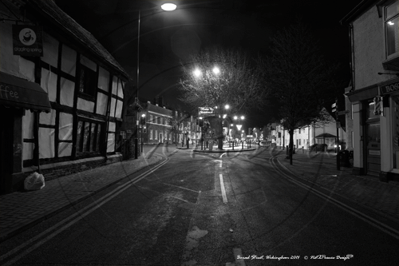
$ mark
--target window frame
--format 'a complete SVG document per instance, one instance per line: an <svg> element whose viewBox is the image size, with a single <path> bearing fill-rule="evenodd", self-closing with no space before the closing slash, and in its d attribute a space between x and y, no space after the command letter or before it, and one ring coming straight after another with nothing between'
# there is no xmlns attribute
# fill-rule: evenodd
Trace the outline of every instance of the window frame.
<svg viewBox="0 0 399 266"><path fill-rule="evenodd" d="M97 89L97 85L98 77L97 72L82 64L80 64L79 69L80 69L79 78L79 89L78 91L80 95L84 95L92 97L96 96ZM83 91L82 88L82 81L83 83ZM82 76L83 73L83 78Z"/></svg>
<svg viewBox="0 0 399 266"><path fill-rule="evenodd" d="M396 51L394 53L390 54L388 54L389 49L388 48L388 30L387 23L393 19L395 19L399 18L399 9L393 16L389 17L388 16L387 12L388 6L389 6L395 3L399 6L399 0L394 0L387 2L383 7L383 14L384 32L385 54L385 58L388 60L398 57L399 57L399 47L396 47Z"/></svg>
<svg viewBox="0 0 399 266"><path fill-rule="evenodd" d="M104 124L100 122L87 119L83 119L79 118L77 122L77 132L75 144L76 146L76 156L83 157L89 155L97 155L101 154L101 139L103 135L104 131ZM85 132L86 124L89 124L89 129L88 136L86 142L84 136ZM94 123L94 132L91 130ZM79 123L82 123L82 125L79 129ZM80 128L80 133L79 131Z"/></svg>

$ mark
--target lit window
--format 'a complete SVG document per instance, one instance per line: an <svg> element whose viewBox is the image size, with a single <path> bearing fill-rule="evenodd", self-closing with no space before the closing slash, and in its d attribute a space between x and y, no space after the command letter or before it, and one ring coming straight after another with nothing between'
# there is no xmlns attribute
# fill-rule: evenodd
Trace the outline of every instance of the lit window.
<svg viewBox="0 0 399 266"><path fill-rule="evenodd" d="M385 7L385 18L386 38L386 42L387 56L389 56L398 53L399 49L399 1L397 0Z"/></svg>

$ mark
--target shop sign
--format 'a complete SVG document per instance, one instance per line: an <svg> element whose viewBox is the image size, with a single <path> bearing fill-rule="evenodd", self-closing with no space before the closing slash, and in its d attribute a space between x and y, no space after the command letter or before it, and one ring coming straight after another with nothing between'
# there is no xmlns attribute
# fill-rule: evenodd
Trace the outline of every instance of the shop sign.
<svg viewBox="0 0 399 266"><path fill-rule="evenodd" d="M215 113L213 108L209 107L198 107L198 116L201 117L215 116Z"/></svg>
<svg viewBox="0 0 399 266"><path fill-rule="evenodd" d="M394 92L399 91L399 81L397 82L396 82L386 85L381 86L381 92L382 94L386 94Z"/></svg>
<svg viewBox="0 0 399 266"><path fill-rule="evenodd" d="M42 31L41 27L37 26L29 25L13 25L12 29L13 35L13 54L15 55L30 56L39 57L43 56Z"/></svg>

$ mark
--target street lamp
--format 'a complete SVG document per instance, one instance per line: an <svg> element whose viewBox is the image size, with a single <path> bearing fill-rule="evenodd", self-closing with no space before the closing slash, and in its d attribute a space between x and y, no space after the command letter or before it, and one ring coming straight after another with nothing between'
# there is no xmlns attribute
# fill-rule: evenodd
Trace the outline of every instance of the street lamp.
<svg viewBox="0 0 399 266"><path fill-rule="evenodd" d="M239 132L241 130L242 126L241 122L245 119L245 116L241 115L242 116L237 116L237 115L232 118L236 121L239 120L239 123L236 123L236 126ZM243 147L243 140L241 140L242 142L242 149ZM242 139L242 134L241 137Z"/></svg>
<svg viewBox="0 0 399 266"><path fill-rule="evenodd" d="M140 119L141 127L141 154L143 151L143 147L144 135L145 121L146 114L144 112L141 116L141 121Z"/></svg>
<svg viewBox="0 0 399 266"><path fill-rule="evenodd" d="M138 31L137 40L137 62L136 83L136 89L135 104L138 108L140 107L139 100L139 87L140 67L140 56L139 58L140 52L140 39L141 19L141 11L139 8L138 15L138 23L137 27L138 27L137 33ZM135 146L135 159L139 158L138 157L138 132L139 120L138 113L137 111L136 119L135 138L134 142ZM165 3L160 7L165 11L172 11L176 9L177 7L175 4L171 3Z"/></svg>
<svg viewBox="0 0 399 266"><path fill-rule="evenodd" d="M161 8L165 11L173 11L177 8L176 4L172 3L163 3L165 4L161 5Z"/></svg>

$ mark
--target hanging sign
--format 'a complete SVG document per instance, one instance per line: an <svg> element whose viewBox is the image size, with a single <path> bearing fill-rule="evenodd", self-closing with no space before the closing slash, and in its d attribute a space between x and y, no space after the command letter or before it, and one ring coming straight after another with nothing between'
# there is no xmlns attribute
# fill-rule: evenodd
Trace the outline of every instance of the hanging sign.
<svg viewBox="0 0 399 266"><path fill-rule="evenodd" d="M42 28L38 26L28 25L13 25L12 29L13 35L13 54L16 55L28 56L39 57L43 56L42 32Z"/></svg>

